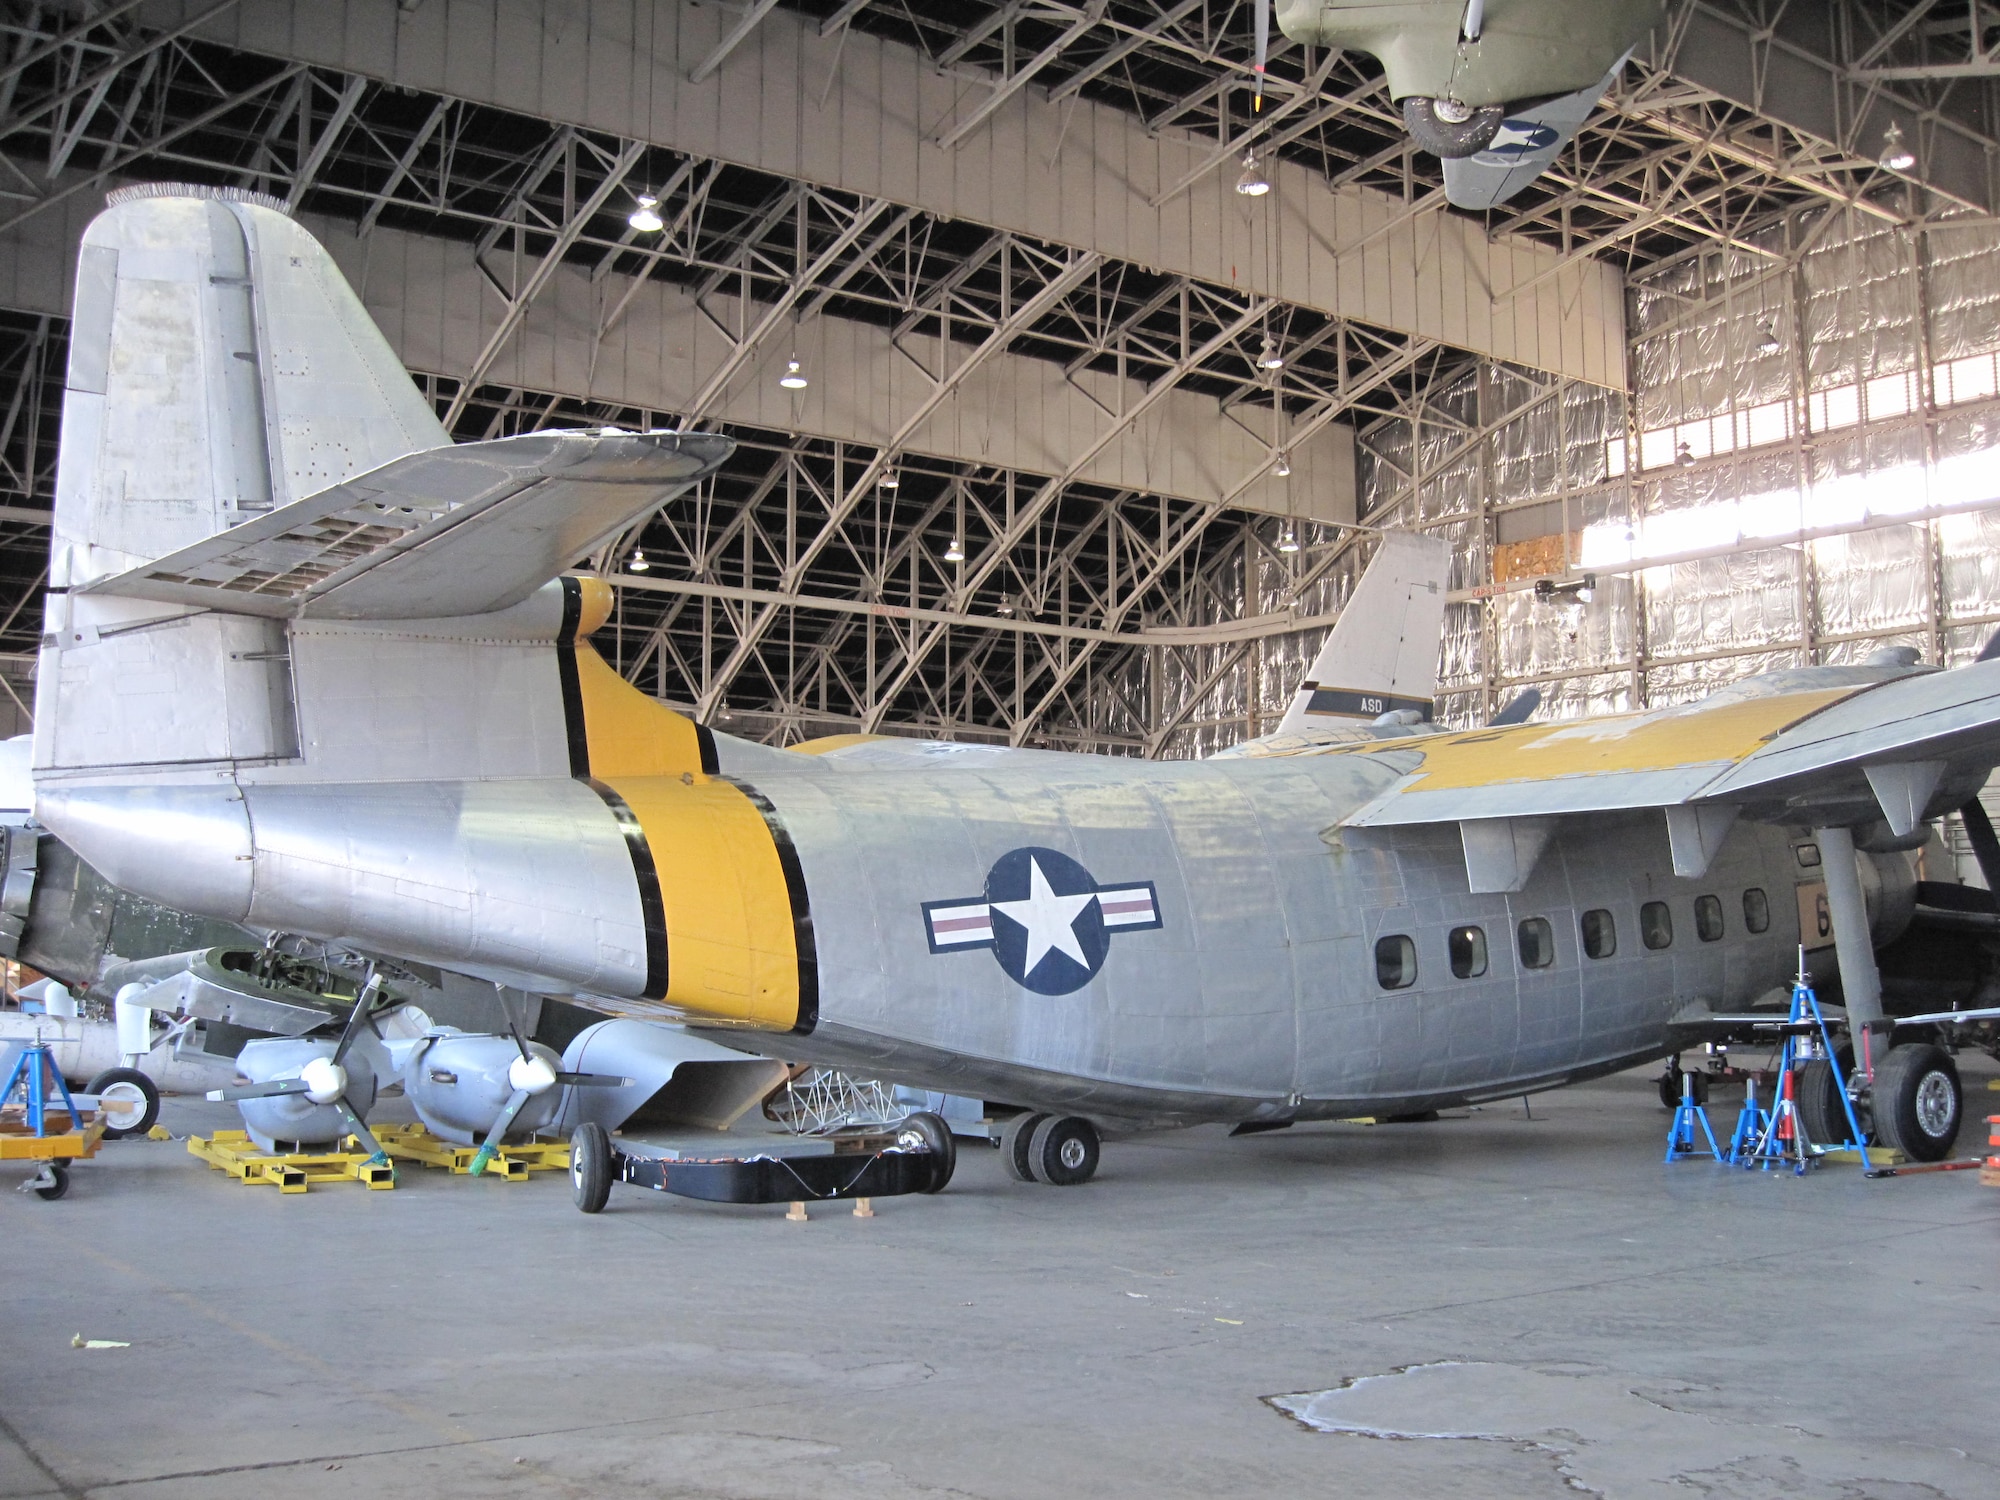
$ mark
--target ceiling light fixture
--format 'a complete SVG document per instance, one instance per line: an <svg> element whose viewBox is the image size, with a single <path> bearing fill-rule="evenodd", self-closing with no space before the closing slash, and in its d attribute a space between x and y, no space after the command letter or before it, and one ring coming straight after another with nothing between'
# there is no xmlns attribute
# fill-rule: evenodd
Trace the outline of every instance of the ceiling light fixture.
<svg viewBox="0 0 2000 1500"><path fill-rule="evenodd" d="M1282 554L1296 554L1300 549L1300 544L1292 527L1288 524L1280 535L1275 549Z"/></svg>
<svg viewBox="0 0 2000 1500"><path fill-rule="evenodd" d="M1245 151L1243 169L1235 185L1235 192L1247 197L1260 197L1270 192L1271 185L1259 168L1254 148Z"/></svg>
<svg viewBox="0 0 2000 1500"><path fill-rule="evenodd" d="M1279 351L1268 333L1263 336L1259 357L1257 362L1260 368L1271 371L1282 369L1285 363L1284 355Z"/></svg>
<svg viewBox="0 0 2000 1500"><path fill-rule="evenodd" d="M894 466L885 468L880 481L881 488L893 490L899 488L900 481L898 473Z"/></svg>
<svg viewBox="0 0 2000 1500"><path fill-rule="evenodd" d="M1782 345L1771 319L1766 317L1758 322L1759 337L1756 347L1760 353L1773 353L1781 349Z"/></svg>
<svg viewBox="0 0 2000 1500"><path fill-rule="evenodd" d="M1679 467L1690 467L1695 464L1696 459L1688 442L1683 441L1678 444L1674 459L1674 464Z"/></svg>
<svg viewBox="0 0 2000 1500"><path fill-rule="evenodd" d="M1907 171L1915 165L1917 159L1905 144L1899 123L1892 121L1883 135L1883 150L1879 160L1882 167L1890 171L1899 173Z"/></svg>
<svg viewBox="0 0 2000 1500"><path fill-rule="evenodd" d="M802 390L808 386L808 381L802 372L801 364L795 353L788 361L786 371L779 379L780 386L790 390Z"/></svg>
<svg viewBox="0 0 2000 1500"><path fill-rule="evenodd" d="M1276 453L1272 471L1273 475L1281 478L1288 477L1292 472L1287 452L1283 449L1279 449Z"/></svg>
<svg viewBox="0 0 2000 1500"><path fill-rule="evenodd" d="M950 541L943 554L943 559L948 562L960 562L964 560L965 554L960 539L955 536Z"/></svg>
<svg viewBox="0 0 2000 1500"><path fill-rule="evenodd" d="M641 548L635 548L628 562L628 570L637 573L643 573L649 570L650 566Z"/></svg>
<svg viewBox="0 0 2000 1500"><path fill-rule="evenodd" d="M664 222L658 211L659 199L648 193L642 193L637 196L637 208L628 216L628 222L632 229L647 233L663 230Z"/></svg>

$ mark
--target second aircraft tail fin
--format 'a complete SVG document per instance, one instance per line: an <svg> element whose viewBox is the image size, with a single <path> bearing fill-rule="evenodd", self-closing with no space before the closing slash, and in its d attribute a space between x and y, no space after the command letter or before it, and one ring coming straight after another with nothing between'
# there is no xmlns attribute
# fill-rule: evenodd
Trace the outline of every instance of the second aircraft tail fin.
<svg viewBox="0 0 2000 1500"><path fill-rule="evenodd" d="M1451 547L1444 539L1417 532L1384 532L1378 550L1361 577L1276 732L1292 734L1309 727L1375 719L1386 713L1409 709L1427 721L1432 717Z"/></svg>

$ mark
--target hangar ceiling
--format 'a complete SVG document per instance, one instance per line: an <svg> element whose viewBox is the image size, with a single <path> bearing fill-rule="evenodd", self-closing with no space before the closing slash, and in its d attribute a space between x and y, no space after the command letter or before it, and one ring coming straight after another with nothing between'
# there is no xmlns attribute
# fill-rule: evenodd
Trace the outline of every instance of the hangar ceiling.
<svg viewBox="0 0 2000 1500"><path fill-rule="evenodd" d="M1991 8L1958 3L1682 3L1554 169L1506 209L1475 217L1445 207L1437 162L1407 146L1372 58L1275 45L1267 110L1249 119L1250 6L1217 0L1063 3L534 4L471 0L160 4L10 4L0 44L0 628L7 691L26 697L53 473L70 247L110 184L148 178L239 185L282 197L325 236L454 432L465 438L581 421L715 424L741 440L729 469L598 560L623 581L611 654L645 688L738 730L780 739L847 729L894 729L1178 754L1257 725L1258 704L1309 647L1366 546L1366 533L1331 524L1391 495L1395 433L1451 424L1448 467L1545 399L1627 426L1626 284L1724 253L1780 273L1803 255L1813 214L1921 231L1991 218L1997 193ZM1504 687L1493 562L1510 496L1490 478L1458 586L1487 646L1474 713ZM1276 191L1244 198L1232 190L1249 151ZM1879 160L1892 121L1916 160L1892 173ZM658 199L659 231L629 224L638 193ZM802 394L775 385L792 356L811 381Z"/></svg>

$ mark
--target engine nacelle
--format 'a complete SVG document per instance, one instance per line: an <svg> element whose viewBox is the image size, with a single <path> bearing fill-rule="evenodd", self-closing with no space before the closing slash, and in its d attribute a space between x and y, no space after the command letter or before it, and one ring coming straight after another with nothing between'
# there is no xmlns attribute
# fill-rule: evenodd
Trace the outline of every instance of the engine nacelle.
<svg viewBox="0 0 2000 1500"><path fill-rule="evenodd" d="M412 1049L401 1070L405 1094L429 1131L441 1139L467 1145L480 1143L509 1100L520 1077L532 1086L546 1076L549 1083L531 1094L514 1121L507 1138L515 1141L547 1128L556 1115L564 1091L554 1084L553 1073L561 1068L561 1059L548 1047L529 1041L528 1055L542 1066L522 1066L521 1053L510 1035L455 1033L428 1036Z"/></svg>
<svg viewBox="0 0 2000 1500"><path fill-rule="evenodd" d="M255 1142L266 1151L282 1151L291 1143L320 1146L336 1143L347 1130L345 1118L335 1103L315 1103L307 1095L281 1095L236 1101L247 1131ZM337 1045L336 1039L288 1038L262 1038L246 1043L237 1058L237 1071L254 1084L301 1077L312 1063L331 1060ZM356 1045L340 1063L346 1074L346 1100L357 1116L364 1120L375 1099L378 1085L377 1071L366 1050Z"/></svg>

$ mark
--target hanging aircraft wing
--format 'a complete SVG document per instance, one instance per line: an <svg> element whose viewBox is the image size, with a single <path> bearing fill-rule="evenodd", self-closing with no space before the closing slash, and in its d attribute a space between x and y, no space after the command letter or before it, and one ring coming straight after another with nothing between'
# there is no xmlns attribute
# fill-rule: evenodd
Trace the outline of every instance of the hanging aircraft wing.
<svg viewBox="0 0 2000 1500"><path fill-rule="evenodd" d="M1623 57L1602 80L1576 92L1509 113L1490 145L1470 157L1443 160L1447 200L1456 207L1476 211L1494 208L1510 200L1548 168L1589 117L1623 68Z"/></svg>
<svg viewBox="0 0 2000 1500"><path fill-rule="evenodd" d="M606 431L540 432L411 453L126 572L92 582L77 590L203 606L224 612L284 618L405 619L488 613L512 605L725 459L735 445L722 435Z"/></svg>

